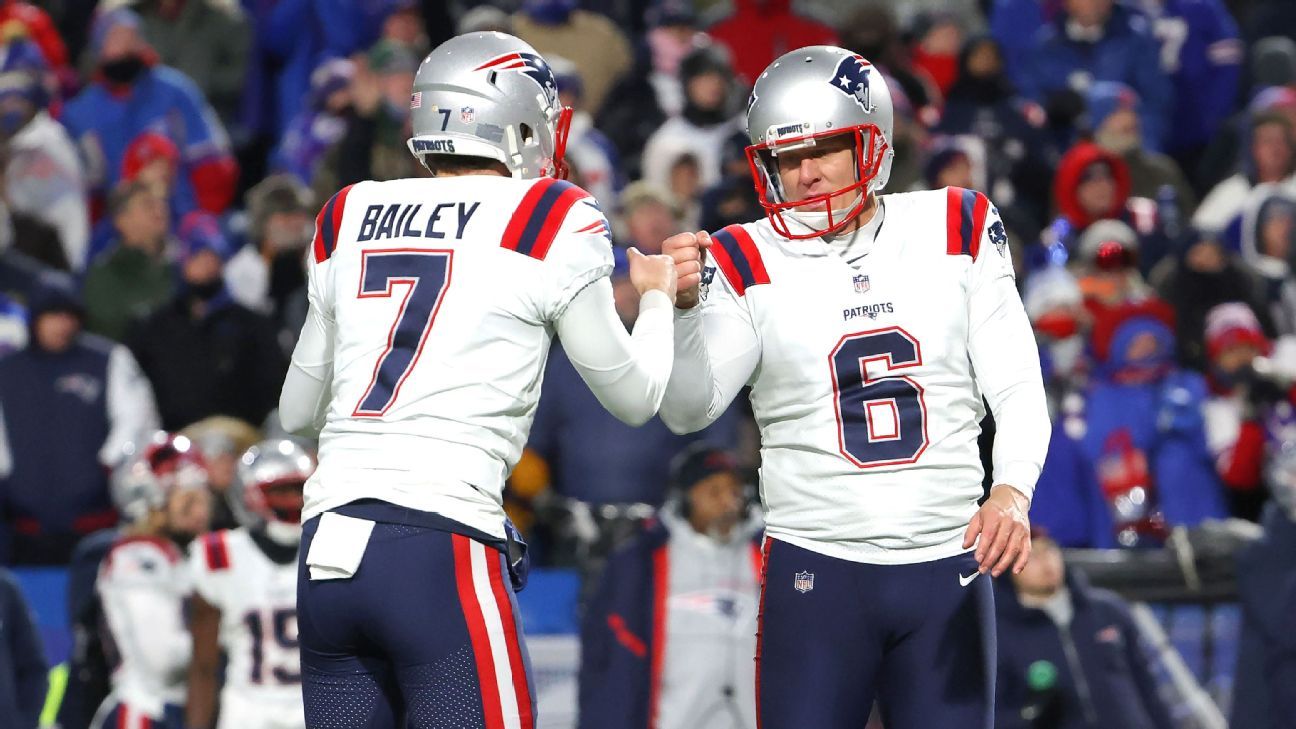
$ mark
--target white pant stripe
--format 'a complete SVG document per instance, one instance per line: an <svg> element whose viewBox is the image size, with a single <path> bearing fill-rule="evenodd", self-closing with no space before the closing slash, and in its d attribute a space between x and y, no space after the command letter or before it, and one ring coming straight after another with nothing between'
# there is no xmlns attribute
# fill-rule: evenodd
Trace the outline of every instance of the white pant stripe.
<svg viewBox="0 0 1296 729"><path fill-rule="evenodd" d="M475 540L469 540L474 590L482 610L494 665L498 690L501 702L501 712L506 729L521 729L521 724L513 675L503 624L502 613L491 587L488 559L498 559L498 553Z"/></svg>

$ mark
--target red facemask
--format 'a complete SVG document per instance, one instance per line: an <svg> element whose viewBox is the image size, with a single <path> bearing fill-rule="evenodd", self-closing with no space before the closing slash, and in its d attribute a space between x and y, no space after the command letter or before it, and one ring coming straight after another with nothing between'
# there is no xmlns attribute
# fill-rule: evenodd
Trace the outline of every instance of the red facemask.
<svg viewBox="0 0 1296 729"><path fill-rule="evenodd" d="M764 142L748 146L746 152L758 195L759 202L775 231L785 238L796 240L814 238L840 231L852 223L867 204L868 186L878 176L889 147L880 129L874 124L865 124L832 131L780 139L775 142ZM840 189L794 201L777 201L771 199L770 188L781 190L773 150L813 140L817 141L841 134L852 134L854 138L854 157L856 161L856 181ZM792 233L783 214L801 207L822 203L827 213L827 228L811 228L809 233ZM855 196L859 199L846 211L833 211L831 201L840 196ZM778 191L777 196L782 199L783 194Z"/></svg>

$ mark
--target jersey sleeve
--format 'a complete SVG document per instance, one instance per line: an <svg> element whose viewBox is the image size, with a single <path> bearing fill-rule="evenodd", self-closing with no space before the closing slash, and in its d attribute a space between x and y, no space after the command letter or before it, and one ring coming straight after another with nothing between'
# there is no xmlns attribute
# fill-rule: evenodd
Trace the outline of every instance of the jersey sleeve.
<svg viewBox="0 0 1296 729"><path fill-rule="evenodd" d="M224 588L228 580L230 562L225 530L207 533L191 544L188 561L194 592L210 605L221 609L224 595Z"/></svg>
<svg viewBox="0 0 1296 729"><path fill-rule="evenodd" d="M1032 329L1015 285L1014 273L1005 230L997 210L987 202L976 201L974 209L984 205L985 217L973 231L977 238L968 280L968 349L975 379L995 418L996 432L993 449L993 483L1010 485L1031 498L1042 468L1051 432L1037 349Z"/></svg>
<svg viewBox="0 0 1296 729"><path fill-rule="evenodd" d="M548 245L542 265L543 274L539 305L543 319L550 321L558 320L577 294L593 282L611 275L614 265L610 227L606 218L592 196L580 188L572 185L565 194L572 196L572 201L558 227L552 244Z"/></svg>
<svg viewBox="0 0 1296 729"><path fill-rule="evenodd" d="M703 270L699 304L691 309L677 309L675 319L675 359L660 412L663 422L674 432L682 434L702 430L721 416L755 372L761 356L761 343L745 299L742 277L732 275L732 266L722 263L716 254L717 241Z"/></svg>
<svg viewBox="0 0 1296 729"><path fill-rule="evenodd" d="M184 598L191 592L192 584L180 555L152 540L131 540L112 547L102 563L97 584L104 616L122 661L150 674L168 677L167 682L176 681L188 665L191 646L190 636L184 622Z"/></svg>

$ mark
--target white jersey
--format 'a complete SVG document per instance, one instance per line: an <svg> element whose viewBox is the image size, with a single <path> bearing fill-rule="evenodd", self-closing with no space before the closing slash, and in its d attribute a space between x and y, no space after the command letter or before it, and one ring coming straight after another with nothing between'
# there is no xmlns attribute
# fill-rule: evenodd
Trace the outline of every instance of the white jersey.
<svg viewBox="0 0 1296 729"><path fill-rule="evenodd" d="M645 297L660 317L643 352L625 353L640 340L642 316L632 339L614 317L608 276L613 264L606 219L586 192L569 182L547 179L524 181L492 175L358 183L336 194L321 211L307 279L311 309L281 399L281 416L288 428L301 421L294 399L294 370L327 380L319 466L306 484L304 520L357 499L372 498L423 511L435 512L492 536L503 537L502 487L526 442L539 395L542 375L555 327L565 338L596 337L598 346L616 350L581 373L606 405L620 387L623 398L638 402L631 419L643 422L655 412L669 373L671 340L670 299ZM580 327L564 326L564 312L589 299L599 319Z"/></svg>
<svg viewBox="0 0 1296 729"><path fill-rule="evenodd" d="M778 235L767 221L730 227L713 235L700 306L677 314L675 371L660 412L674 430L696 430L717 416L742 385L751 384L751 400L762 440L760 482L768 534L830 556L868 563L915 563L960 554L963 534L982 494L983 473L977 443L986 397L995 415L994 479L1031 495L1042 466L1050 431L1036 345L1017 291L1003 223L982 194L956 188L937 191L886 195L869 224L844 240L790 240Z"/></svg>
<svg viewBox="0 0 1296 729"><path fill-rule="evenodd" d="M220 698L220 729L288 729L305 726L302 699L296 611L296 562L276 564L259 548L245 528L210 532L192 546L190 559L195 591L203 600L222 612L218 639L227 659L224 683Z"/></svg>
<svg viewBox="0 0 1296 729"><path fill-rule="evenodd" d="M111 679L112 690L105 704L123 703L153 719L161 719L166 704L184 705L186 693L186 677L191 655L191 638L185 622L186 602L192 591L192 582L188 567L175 543L158 537L125 537L115 543L101 562L96 584L107 629L105 648L113 668Z"/></svg>

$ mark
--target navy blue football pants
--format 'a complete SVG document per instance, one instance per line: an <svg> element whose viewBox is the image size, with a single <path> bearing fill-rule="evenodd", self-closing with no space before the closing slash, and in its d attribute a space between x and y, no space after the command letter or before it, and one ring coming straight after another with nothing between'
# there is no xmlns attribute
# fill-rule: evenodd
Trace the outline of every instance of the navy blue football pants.
<svg viewBox="0 0 1296 729"><path fill-rule="evenodd" d="M757 696L759 729L864 729L875 699L879 701L886 729L992 729L996 646L992 583L987 575L979 576L964 585L960 578L974 573L977 565L971 553L925 563L902 565L861 564L826 556L771 538L766 540L757 647Z"/></svg>
<svg viewBox="0 0 1296 729"><path fill-rule="evenodd" d="M306 726L337 729L534 729L535 710L530 668L514 595L502 552L468 536L422 526L377 522L357 572L350 579L311 581L305 560L320 520L310 519L304 526L298 577L298 616Z"/></svg>

